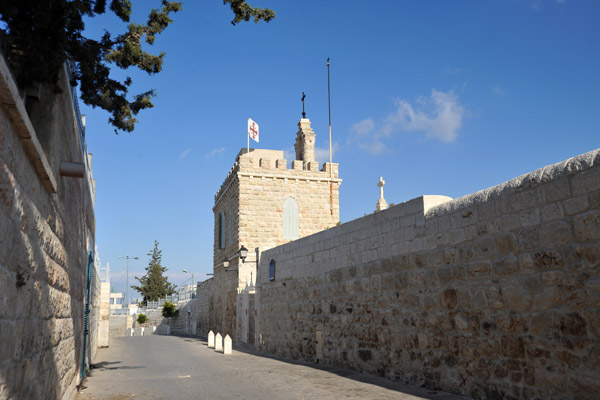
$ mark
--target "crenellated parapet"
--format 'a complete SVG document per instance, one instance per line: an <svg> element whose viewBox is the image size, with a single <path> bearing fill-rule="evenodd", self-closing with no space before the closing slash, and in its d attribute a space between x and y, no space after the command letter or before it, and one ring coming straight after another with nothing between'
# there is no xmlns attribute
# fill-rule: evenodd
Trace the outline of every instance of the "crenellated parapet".
<svg viewBox="0 0 600 400"><path fill-rule="evenodd" d="M312 181L328 183L333 182L336 187L340 186L342 181L339 177L339 163L323 163L320 169L318 161L314 161L306 163L301 160L293 160L289 169L288 166L288 160L284 158L284 152L278 150L250 149L250 153L246 148L240 150L237 156L234 164L223 183L215 195L215 206L234 180L239 177L247 177L250 179L262 179L281 180L285 183L298 183L301 181Z"/></svg>

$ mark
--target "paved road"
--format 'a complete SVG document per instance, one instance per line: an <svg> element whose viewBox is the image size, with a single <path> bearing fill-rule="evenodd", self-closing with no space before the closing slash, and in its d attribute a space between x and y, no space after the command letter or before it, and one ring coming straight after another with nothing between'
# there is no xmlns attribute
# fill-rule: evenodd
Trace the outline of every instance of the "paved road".
<svg viewBox="0 0 600 400"><path fill-rule="evenodd" d="M96 366L84 383L85 388L77 396L77 400L165 399L258 400L284 399L289 400L353 399L402 400L431 399L442 400L465 400L463 397L400 385L381 378L307 363L297 363L255 355L234 349L233 354L226 356L207 347L205 342L197 337L155 336L111 338L111 347L99 350Z"/></svg>

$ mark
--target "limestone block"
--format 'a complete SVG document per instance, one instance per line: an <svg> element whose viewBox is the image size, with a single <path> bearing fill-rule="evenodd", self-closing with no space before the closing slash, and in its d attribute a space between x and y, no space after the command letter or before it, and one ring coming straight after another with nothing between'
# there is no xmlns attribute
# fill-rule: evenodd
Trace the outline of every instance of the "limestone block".
<svg viewBox="0 0 600 400"><path fill-rule="evenodd" d="M550 183L545 186L546 201L552 202L565 199L565 198L569 197L571 192L569 183L567 179L561 179Z"/></svg>
<svg viewBox="0 0 600 400"><path fill-rule="evenodd" d="M600 211L594 210L581 215L576 216L574 219L574 224L575 234L577 238L582 241L595 240L600 240Z"/></svg>
<svg viewBox="0 0 600 400"><path fill-rule="evenodd" d="M285 159L277 159L276 162L276 168L279 169L286 170L287 168L287 160Z"/></svg>
<svg viewBox="0 0 600 400"><path fill-rule="evenodd" d="M301 160L293 160L292 163L292 169L298 171L302 171L303 169L303 161Z"/></svg>
<svg viewBox="0 0 600 400"><path fill-rule="evenodd" d="M215 346L215 336L213 331L211 329L208 334L208 344L207 344L209 348L214 348Z"/></svg>
<svg viewBox="0 0 600 400"><path fill-rule="evenodd" d="M223 352L223 339L220 333L217 333L215 337L215 351Z"/></svg>
<svg viewBox="0 0 600 400"><path fill-rule="evenodd" d="M588 199L587 193L576 197L571 197L563 201L562 204L566 215L573 215L584 211L589 208L590 205Z"/></svg>
<svg viewBox="0 0 600 400"><path fill-rule="evenodd" d="M228 335L227 334L224 340L224 348L223 353L226 354L232 354L232 340L230 336Z"/></svg>
<svg viewBox="0 0 600 400"><path fill-rule="evenodd" d="M567 222L563 221L555 221L541 227L539 233L541 246L547 248L559 248L570 241L572 239L571 226Z"/></svg>
<svg viewBox="0 0 600 400"><path fill-rule="evenodd" d="M260 160L260 167L267 169L270 169L272 164L270 159L262 158Z"/></svg>

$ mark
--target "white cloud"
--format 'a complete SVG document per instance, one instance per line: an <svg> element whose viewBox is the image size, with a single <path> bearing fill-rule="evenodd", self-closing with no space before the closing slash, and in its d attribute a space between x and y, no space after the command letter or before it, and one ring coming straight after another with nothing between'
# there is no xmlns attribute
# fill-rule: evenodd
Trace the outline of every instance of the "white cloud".
<svg viewBox="0 0 600 400"><path fill-rule="evenodd" d="M189 155L192 150L192 148L189 148L187 149L180 154L179 157L181 159L185 158Z"/></svg>
<svg viewBox="0 0 600 400"><path fill-rule="evenodd" d="M409 131L424 131L427 137L436 139L446 142L451 142L455 140L458 134L458 130L462 125L462 120L464 113L464 109L457 96L451 91L447 93L433 89L430 97L420 97L414 106L405 100L396 100L397 111L386 118L381 130L382 134L388 136L393 132L398 130Z"/></svg>
<svg viewBox="0 0 600 400"><path fill-rule="evenodd" d="M496 85L492 87L492 91L497 95L501 97L505 96L505 94L506 94L504 89L498 85Z"/></svg>
<svg viewBox="0 0 600 400"><path fill-rule="evenodd" d="M398 132L423 132L426 137L445 142L452 142L456 140L465 114L465 110L457 95L452 91L445 92L432 89L430 97L421 96L412 104L406 100L400 99L395 100L396 110L377 122L371 118L367 118L354 124L351 128L351 134L348 142L357 142L359 147L372 154L379 154L387 148L384 139Z"/></svg>
<svg viewBox="0 0 600 400"><path fill-rule="evenodd" d="M219 147L221 148L214 149L206 156L211 157L212 157L218 154L224 153L225 149L224 147Z"/></svg>
<svg viewBox="0 0 600 400"><path fill-rule="evenodd" d="M329 162L329 147L322 148L318 147L315 147L315 159L319 162L319 166L326 162ZM338 143L334 142L332 145L332 150L333 160L335 163L335 154L339 147Z"/></svg>
<svg viewBox="0 0 600 400"><path fill-rule="evenodd" d="M363 136L369 134L374 130L376 126L375 123L372 118L368 118L354 124L351 128L351 132L357 136Z"/></svg>
<svg viewBox="0 0 600 400"><path fill-rule="evenodd" d="M373 155L381 154L386 148L385 144L379 140L375 139L374 141L366 143L360 143L359 146L361 148L369 153Z"/></svg>

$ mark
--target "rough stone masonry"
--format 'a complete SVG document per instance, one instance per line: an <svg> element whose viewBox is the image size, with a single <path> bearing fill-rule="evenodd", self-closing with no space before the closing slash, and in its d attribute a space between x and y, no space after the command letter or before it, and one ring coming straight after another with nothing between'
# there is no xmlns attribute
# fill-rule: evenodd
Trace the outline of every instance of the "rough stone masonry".
<svg viewBox="0 0 600 400"><path fill-rule="evenodd" d="M33 85L20 93L9 71L4 58L0 56L0 344L0 399L69 399L75 397L77 385L84 370L83 359L89 366L97 345L99 282L96 272L92 267L92 313L88 316L91 323L84 358L83 351L85 290L89 251L93 251L95 230L94 203L95 184L91 176L91 155L87 154L74 103L66 69L60 75L61 95L52 89ZM85 177L78 179L59 175L60 165L64 161L85 164Z"/></svg>
<svg viewBox="0 0 600 400"><path fill-rule="evenodd" d="M455 200L442 196L424 196L304 238L262 252L257 279L255 333L259 348L266 353L323 362L384 376L391 379L467 395L480 399L600 399L600 149L519 177L497 186ZM275 265L275 278L270 281L270 265Z"/></svg>

